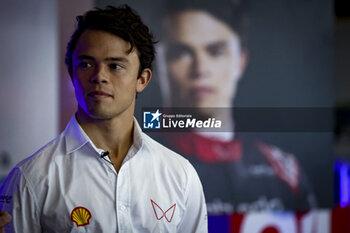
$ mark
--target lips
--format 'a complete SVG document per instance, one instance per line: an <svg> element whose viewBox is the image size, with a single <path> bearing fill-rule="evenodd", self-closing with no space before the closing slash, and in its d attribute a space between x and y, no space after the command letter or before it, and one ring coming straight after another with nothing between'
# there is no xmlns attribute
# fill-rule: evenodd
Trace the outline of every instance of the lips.
<svg viewBox="0 0 350 233"><path fill-rule="evenodd" d="M205 98L206 96L214 93L214 89L213 88L202 86L204 87L198 87L192 88L191 93L192 91L192 94L195 98L200 99Z"/></svg>
<svg viewBox="0 0 350 233"><path fill-rule="evenodd" d="M112 97L114 96L110 94L102 91L91 91L93 92L90 92L89 91L88 96L96 99L100 99L105 98Z"/></svg>

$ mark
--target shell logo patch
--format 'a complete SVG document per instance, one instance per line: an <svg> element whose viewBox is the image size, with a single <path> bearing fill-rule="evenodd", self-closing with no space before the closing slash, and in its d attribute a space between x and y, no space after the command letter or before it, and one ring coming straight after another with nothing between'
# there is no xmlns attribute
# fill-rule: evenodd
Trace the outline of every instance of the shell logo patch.
<svg viewBox="0 0 350 233"><path fill-rule="evenodd" d="M71 213L71 220L76 223L77 227L84 226L89 224L89 221L91 217L91 212L90 214L89 210L84 207L77 207L73 209Z"/></svg>

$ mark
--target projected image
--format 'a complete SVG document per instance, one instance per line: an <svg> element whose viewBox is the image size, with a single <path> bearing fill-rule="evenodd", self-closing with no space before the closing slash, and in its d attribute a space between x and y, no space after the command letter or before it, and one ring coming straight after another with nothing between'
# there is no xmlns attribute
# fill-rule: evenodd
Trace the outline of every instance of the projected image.
<svg viewBox="0 0 350 233"><path fill-rule="evenodd" d="M156 61L153 78L159 81L159 86L139 98L136 108L150 107L158 103L157 108L149 111L164 113L160 108L165 107L172 114L183 113L176 112L178 108L189 109L200 119L219 119L225 127L221 132L207 132L194 129L183 132L170 132L154 129L150 135L186 158L191 162L199 174L204 190L209 215L216 215L268 210L283 210L302 211L320 207L325 208L332 206L332 193L323 189L332 183L331 147L332 134L315 132L289 132L281 131L270 134L268 125L266 132L244 131L239 130L241 121L237 116L237 107L260 107L265 110L270 106L287 109L291 106L312 108L326 105L331 103L329 67L325 59L331 48L323 46L327 23L317 26L309 18L321 15L324 10L319 4L319 11L311 11L316 5L307 5L301 1L292 3L264 4L259 1L232 1L228 0L214 1L156 1L148 5L136 0L127 3L136 7L150 24L153 31L158 39ZM119 4L124 2L116 1L98 1L97 6L102 7L106 4ZM319 21L328 22L328 18L319 16ZM310 24L314 31L308 34L303 32L310 29ZM315 46L319 50L309 50L307 46ZM307 10L300 13L301 5ZM160 116L156 123L162 123ZM258 114L251 119L259 119ZM282 15L284 20L278 20Z"/></svg>
<svg viewBox="0 0 350 233"><path fill-rule="evenodd" d="M196 109L200 116L225 120L225 125L231 127L231 132L207 133L196 132L186 133L173 133L165 134L163 142L188 158L196 168L201 178L206 196L209 213L216 214L262 210L273 210L294 209L305 210L316 206L314 194L295 156L273 145L266 144L248 133L245 137L235 132L235 121L233 115L230 111L223 111L219 108L232 108L239 82L249 61L248 54L248 49L245 45L244 27L245 19L240 7L228 3L225 10L220 6L210 2L204 4L195 1L168 7L169 11L164 17L161 37L159 65L165 65L159 68L160 82L169 82L162 86L170 85L167 92L163 91L163 96L166 106L175 107L188 107ZM160 63L165 60L165 64Z"/></svg>

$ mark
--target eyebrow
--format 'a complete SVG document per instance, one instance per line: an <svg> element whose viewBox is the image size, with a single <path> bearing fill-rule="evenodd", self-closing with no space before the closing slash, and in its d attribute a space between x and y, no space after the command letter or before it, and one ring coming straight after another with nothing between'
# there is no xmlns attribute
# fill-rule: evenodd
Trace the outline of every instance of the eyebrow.
<svg viewBox="0 0 350 233"><path fill-rule="evenodd" d="M105 61L119 61L124 63L128 63L129 61L129 60L123 57L108 57L103 60ZM80 55L79 54L78 59L91 60L95 60L95 58L91 56L85 55Z"/></svg>
<svg viewBox="0 0 350 233"><path fill-rule="evenodd" d="M217 41L212 43L211 43L206 46L208 48L215 48L226 47L228 46L228 42L226 41Z"/></svg>
<svg viewBox="0 0 350 233"><path fill-rule="evenodd" d="M167 46L168 48L183 49L191 49L191 45L190 47L188 44L181 42L170 42L172 43L168 43Z"/></svg>
<svg viewBox="0 0 350 233"><path fill-rule="evenodd" d="M228 47L229 42L228 42L225 40L218 40L220 41L215 41L205 45L205 48L208 49L217 48L221 48ZM188 44L181 42L173 42L168 44L168 46L171 48L182 49L186 49L191 50L191 46L188 45Z"/></svg>

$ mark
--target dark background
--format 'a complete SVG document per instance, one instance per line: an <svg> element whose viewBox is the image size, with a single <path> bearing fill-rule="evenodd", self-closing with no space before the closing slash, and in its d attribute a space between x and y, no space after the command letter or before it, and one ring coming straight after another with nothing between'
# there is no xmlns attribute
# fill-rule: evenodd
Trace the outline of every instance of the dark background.
<svg viewBox="0 0 350 233"><path fill-rule="evenodd" d="M334 53L334 2L327 0L250 0L245 2L249 18L248 37L249 62L245 73L240 82L234 104L235 107L277 107L281 108L300 107L310 108L323 107L332 109L333 105ZM279 146L285 151L295 154L306 173L315 191L320 209L333 207L333 131L319 132L301 132L262 132L256 134L257 138ZM145 23L149 24L157 39L159 35L155 26L160 22L156 12L161 12L165 1L157 0L148 1L134 0L123 1L111 0L97 0L95 5L102 8L108 5L117 5L126 3L138 11ZM161 99L156 72L150 86L138 97L135 115L140 116L141 107L161 107ZM330 120L328 128L332 128L334 122Z"/></svg>

